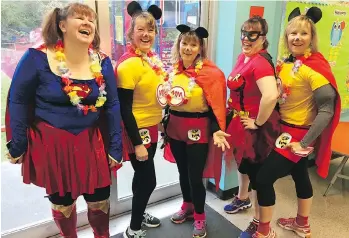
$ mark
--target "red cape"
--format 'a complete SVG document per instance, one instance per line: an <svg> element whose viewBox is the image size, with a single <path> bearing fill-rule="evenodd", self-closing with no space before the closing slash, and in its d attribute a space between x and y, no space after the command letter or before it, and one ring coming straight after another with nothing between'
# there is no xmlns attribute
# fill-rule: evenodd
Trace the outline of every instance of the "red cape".
<svg viewBox="0 0 349 238"><path fill-rule="evenodd" d="M203 90L206 99L209 106L211 107L219 125L222 131L225 131L226 127L226 102L227 92L226 85L225 76L221 70L212 62L208 60L204 60L203 67L196 78L196 82ZM221 149L214 145L212 137L211 136L209 144L209 151L208 158L203 177L206 178L215 178L216 189L218 189L221 175L222 165L222 158L223 154ZM174 163L175 161L171 151L170 145L171 144L167 143L164 151L164 155L165 159L169 161ZM190 67L185 73L189 75L193 74L195 69Z"/></svg>
<svg viewBox="0 0 349 238"><path fill-rule="evenodd" d="M317 172L321 177L326 178L328 175L329 166L332 153L331 146L332 137L337 126L339 122L341 109L341 100L335 78L331 70L331 68L328 62L321 53L317 52L312 54L308 59L304 61L304 64L320 74L325 77L336 91L337 95L335 104L335 108L334 115L331 122L321 134L317 141L315 145L316 158Z"/></svg>

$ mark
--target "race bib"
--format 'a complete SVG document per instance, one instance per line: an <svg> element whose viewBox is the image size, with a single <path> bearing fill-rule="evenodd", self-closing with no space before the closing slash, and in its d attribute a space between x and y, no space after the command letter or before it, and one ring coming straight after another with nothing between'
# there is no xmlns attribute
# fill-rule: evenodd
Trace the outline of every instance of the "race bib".
<svg viewBox="0 0 349 238"><path fill-rule="evenodd" d="M197 129L192 129L194 130L189 130L188 133L188 138L193 141L199 141L201 137L201 130Z"/></svg>
<svg viewBox="0 0 349 238"><path fill-rule="evenodd" d="M166 92L163 84L159 84L157 88L156 95L157 100L159 104L163 107L166 106L167 102L166 97Z"/></svg>
<svg viewBox="0 0 349 238"><path fill-rule="evenodd" d="M176 86L172 88L169 93L171 98L170 103L171 106L179 106L183 104L185 97L185 91L182 87L178 86Z"/></svg>
<svg viewBox="0 0 349 238"><path fill-rule="evenodd" d="M277 139L275 143L276 148L282 149L288 144L291 142L292 136L288 133L282 133Z"/></svg>
<svg viewBox="0 0 349 238"><path fill-rule="evenodd" d="M140 135L144 146L145 145L152 143L151 142L151 138L150 133L148 129L143 129L139 130Z"/></svg>

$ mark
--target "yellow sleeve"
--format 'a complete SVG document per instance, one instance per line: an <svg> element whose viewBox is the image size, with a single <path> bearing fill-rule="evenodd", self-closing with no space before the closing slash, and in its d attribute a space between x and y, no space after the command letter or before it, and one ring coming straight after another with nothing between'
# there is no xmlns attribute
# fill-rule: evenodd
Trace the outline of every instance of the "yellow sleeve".
<svg viewBox="0 0 349 238"><path fill-rule="evenodd" d="M312 91L314 91L319 88L325 85L329 84L329 82L324 76L317 72L309 68L310 69L308 75L309 84L310 84Z"/></svg>
<svg viewBox="0 0 349 238"><path fill-rule="evenodd" d="M141 63L141 59L137 57L133 57L124 61L118 65L117 72L117 87L120 88L129 89L134 90L139 80L140 76L140 70L142 66Z"/></svg>

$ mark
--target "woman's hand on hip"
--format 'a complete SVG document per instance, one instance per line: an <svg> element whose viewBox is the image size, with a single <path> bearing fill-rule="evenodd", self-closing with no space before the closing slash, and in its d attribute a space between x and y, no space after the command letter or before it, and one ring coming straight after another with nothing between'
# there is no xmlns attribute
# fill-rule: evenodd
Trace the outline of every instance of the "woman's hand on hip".
<svg viewBox="0 0 349 238"><path fill-rule="evenodd" d="M254 119L247 117L242 117L241 116L240 121L243 125L245 129L248 129L255 130L259 128L255 125L255 119Z"/></svg>

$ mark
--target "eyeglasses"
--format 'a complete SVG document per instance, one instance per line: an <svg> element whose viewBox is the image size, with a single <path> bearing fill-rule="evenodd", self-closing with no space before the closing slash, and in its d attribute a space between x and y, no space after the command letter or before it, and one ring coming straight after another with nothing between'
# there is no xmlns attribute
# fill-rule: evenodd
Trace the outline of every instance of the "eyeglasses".
<svg viewBox="0 0 349 238"><path fill-rule="evenodd" d="M250 42L255 42L260 36L264 36L267 34L264 34L259 31L249 31L241 30L241 40L243 40L246 36Z"/></svg>

